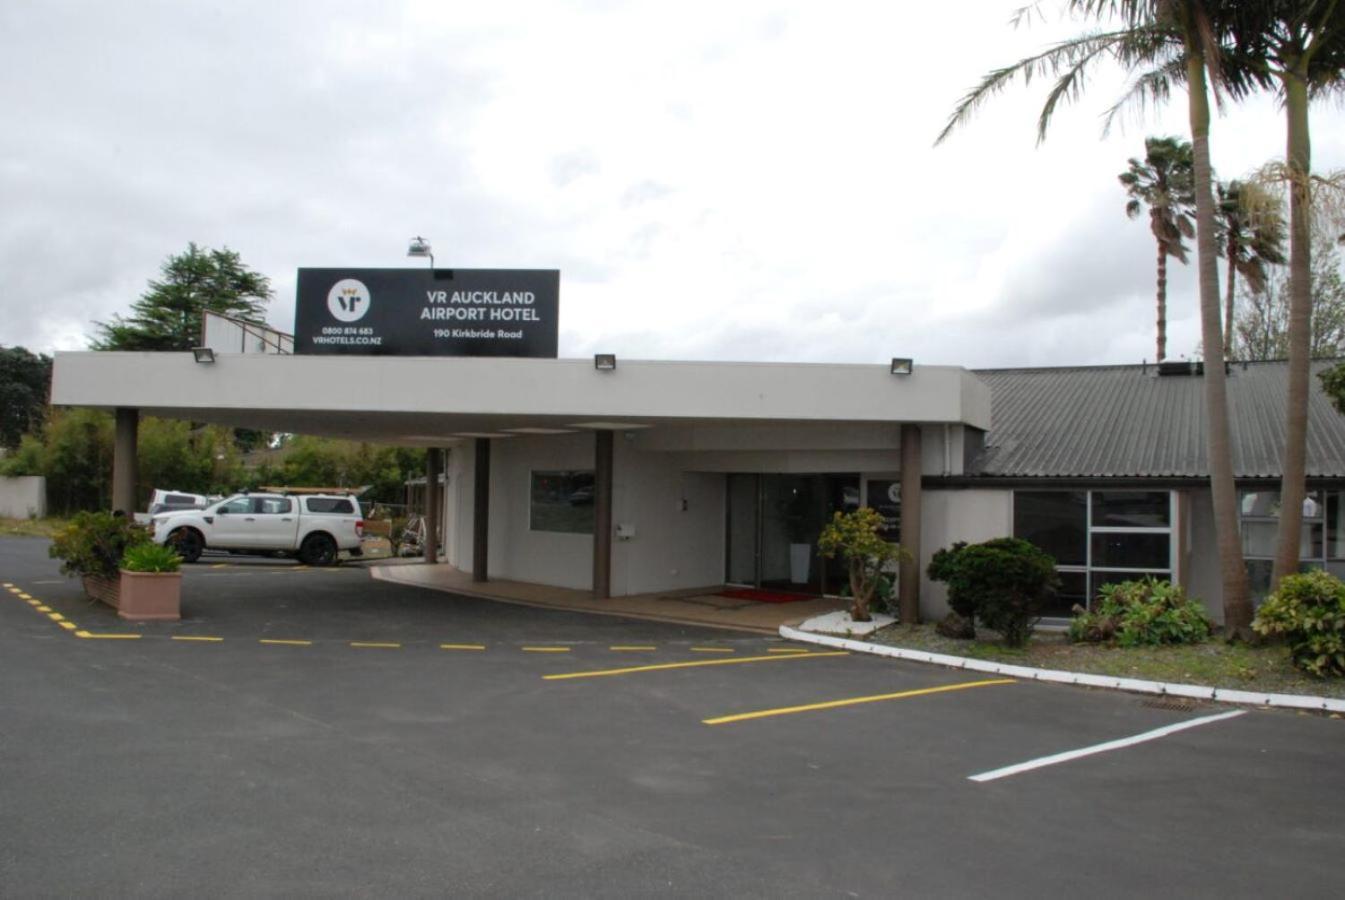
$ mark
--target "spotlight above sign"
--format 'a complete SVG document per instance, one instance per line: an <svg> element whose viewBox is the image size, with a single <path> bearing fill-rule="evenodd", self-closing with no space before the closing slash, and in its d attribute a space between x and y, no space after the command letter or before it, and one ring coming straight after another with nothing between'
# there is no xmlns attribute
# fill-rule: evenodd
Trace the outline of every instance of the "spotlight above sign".
<svg viewBox="0 0 1345 900"><path fill-rule="evenodd" d="M301 354L522 357L557 358L559 271L550 270L426 269L336 269L300 268L297 281L294 353ZM429 252L428 242L423 242L426 256Z"/></svg>

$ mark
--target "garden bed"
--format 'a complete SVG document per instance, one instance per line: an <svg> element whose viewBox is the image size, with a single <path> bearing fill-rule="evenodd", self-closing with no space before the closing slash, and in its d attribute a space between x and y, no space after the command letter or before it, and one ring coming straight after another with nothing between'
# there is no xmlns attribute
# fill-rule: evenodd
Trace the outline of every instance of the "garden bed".
<svg viewBox="0 0 1345 900"><path fill-rule="evenodd" d="M993 633L985 632L979 640L969 641L946 638L936 632L931 624L907 628L897 624L868 635L862 640L896 647L1038 668L1148 680L1199 685L1236 690L1345 698L1345 679L1319 679L1299 672L1290 665L1287 647L1278 644L1254 647L1227 644L1217 639L1194 645L1128 648L1072 643L1062 634L1036 633L1025 648L1012 649L993 639Z"/></svg>

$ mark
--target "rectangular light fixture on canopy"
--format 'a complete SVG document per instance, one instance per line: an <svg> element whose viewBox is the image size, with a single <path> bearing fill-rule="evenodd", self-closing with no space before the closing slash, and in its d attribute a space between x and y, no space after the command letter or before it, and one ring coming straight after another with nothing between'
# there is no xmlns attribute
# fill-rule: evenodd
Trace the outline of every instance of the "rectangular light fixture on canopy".
<svg viewBox="0 0 1345 900"><path fill-rule="evenodd" d="M210 364L215 362L215 356L212 348L208 347L193 347L192 350L195 362L203 364Z"/></svg>
<svg viewBox="0 0 1345 900"><path fill-rule="evenodd" d="M613 371L617 368L616 354L595 354L594 359L595 369L599 371Z"/></svg>
<svg viewBox="0 0 1345 900"><path fill-rule="evenodd" d="M890 373L894 375L910 375L913 371L913 359L909 358L892 358L891 362Z"/></svg>

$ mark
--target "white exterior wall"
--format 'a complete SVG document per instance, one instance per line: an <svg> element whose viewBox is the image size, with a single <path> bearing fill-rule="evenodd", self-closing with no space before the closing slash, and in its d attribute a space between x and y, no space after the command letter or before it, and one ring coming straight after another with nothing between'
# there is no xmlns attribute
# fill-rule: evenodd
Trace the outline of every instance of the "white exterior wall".
<svg viewBox="0 0 1345 900"><path fill-rule="evenodd" d="M639 452L618 432L614 439L613 524L632 525L636 534L630 541L614 540L611 589L615 596L722 584L724 572L725 480L723 475L682 471L675 454ZM536 531L530 529L531 472L535 470L594 470L595 437L590 432L568 435L511 438L492 441L489 575L504 579L585 590L592 588L593 540L591 535ZM467 572L472 568L475 457L471 444L455 449L451 456L447 506L452 521L446 561Z"/></svg>
<svg viewBox="0 0 1345 900"><path fill-rule="evenodd" d="M921 616L927 619L938 619L948 614L946 586L929 580L925 572L934 554L957 541L975 543L1000 537L1013 536L1012 490L949 489L945 490L927 490L923 492L921 555Z"/></svg>
<svg viewBox="0 0 1345 900"><path fill-rule="evenodd" d="M0 517L24 519L44 517L47 513L46 490L46 481L44 476L20 476L18 477L0 477Z"/></svg>

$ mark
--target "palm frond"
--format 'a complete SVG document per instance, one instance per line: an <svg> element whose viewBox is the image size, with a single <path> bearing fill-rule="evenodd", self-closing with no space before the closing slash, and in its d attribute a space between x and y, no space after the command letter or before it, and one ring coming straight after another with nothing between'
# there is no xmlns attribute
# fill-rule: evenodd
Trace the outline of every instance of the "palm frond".
<svg viewBox="0 0 1345 900"><path fill-rule="evenodd" d="M960 99L948 121L935 140L935 145L941 144L952 132L965 123L990 99L1021 78L1025 85L1030 85L1034 79L1063 74L1047 100L1051 112L1062 97L1074 98L1083 91L1080 79L1085 66L1109 55L1115 56L1124 45L1135 40L1134 31L1095 31L1052 45L1042 52L989 72L980 82ZM1044 109L1045 119L1049 121L1049 112ZM1039 122L1039 134L1044 133Z"/></svg>

